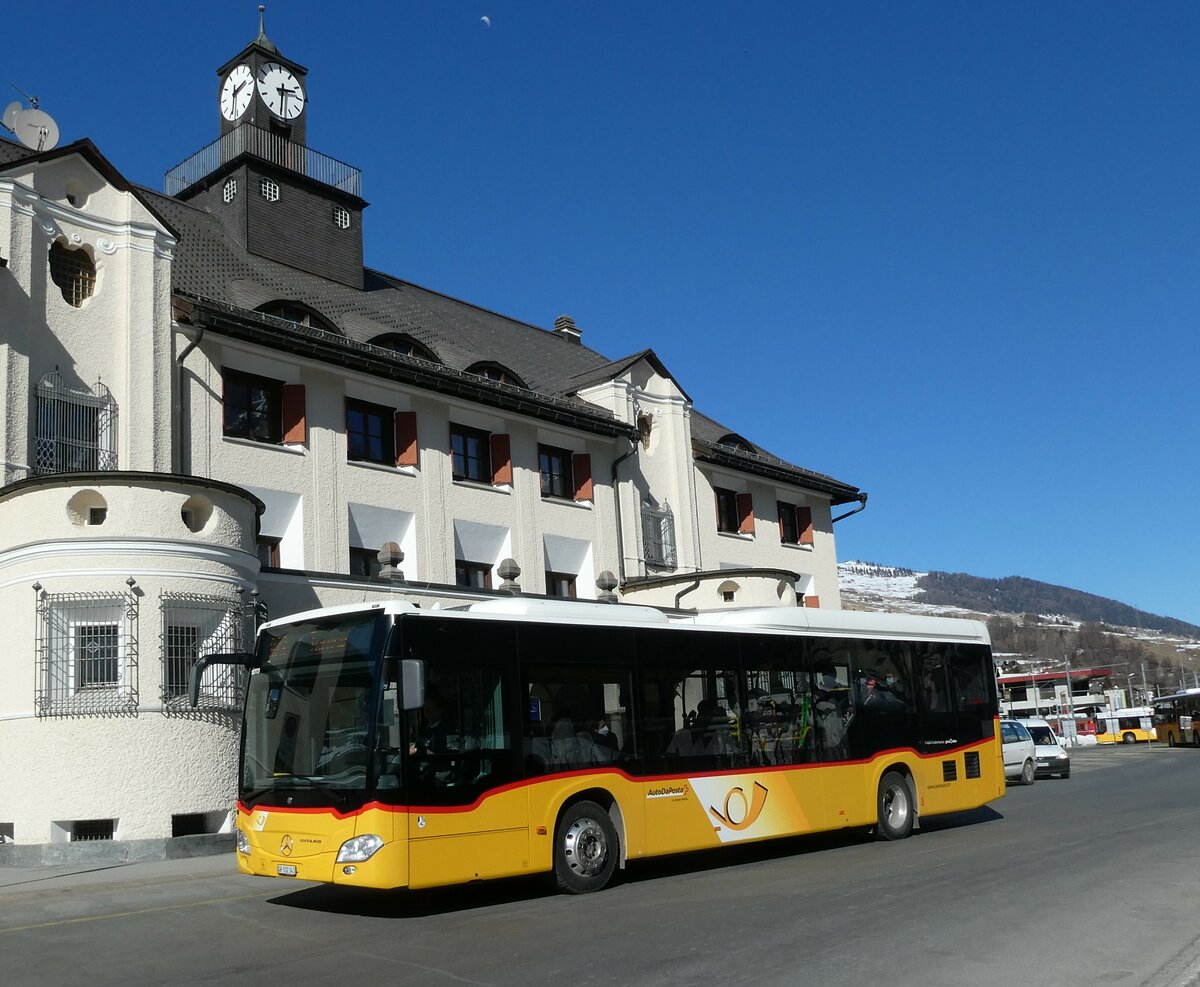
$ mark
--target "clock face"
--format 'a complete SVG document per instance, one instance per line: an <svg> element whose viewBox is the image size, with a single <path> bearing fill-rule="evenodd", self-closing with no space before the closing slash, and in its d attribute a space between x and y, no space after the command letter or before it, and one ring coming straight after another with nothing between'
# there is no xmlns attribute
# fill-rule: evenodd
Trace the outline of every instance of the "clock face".
<svg viewBox="0 0 1200 987"><path fill-rule="evenodd" d="M254 84L252 74L248 66L241 63L233 69L225 80L220 93L220 110L225 119L234 121L241 117L246 110L253 94Z"/></svg>
<svg viewBox="0 0 1200 987"><path fill-rule="evenodd" d="M296 119L304 108L305 96L301 84L291 72L277 62L266 62L259 68L257 79L258 93L266 105L276 116L286 120Z"/></svg>

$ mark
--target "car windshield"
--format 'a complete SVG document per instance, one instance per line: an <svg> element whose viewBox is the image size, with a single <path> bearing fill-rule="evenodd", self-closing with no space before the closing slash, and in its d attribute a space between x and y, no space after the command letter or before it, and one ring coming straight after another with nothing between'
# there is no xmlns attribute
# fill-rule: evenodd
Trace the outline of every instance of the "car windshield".
<svg viewBox="0 0 1200 987"><path fill-rule="evenodd" d="M327 794L366 789L371 703L376 678L376 640L383 623L378 615L357 613L319 621L300 622L265 630L259 644L259 655L266 660L263 670L251 676L248 686L241 785L243 798L254 798L272 790L307 791Z"/></svg>
<svg viewBox="0 0 1200 987"><path fill-rule="evenodd" d="M1050 728L1046 726L1031 725L1027 728L1035 744L1039 746L1058 746L1058 742Z"/></svg>

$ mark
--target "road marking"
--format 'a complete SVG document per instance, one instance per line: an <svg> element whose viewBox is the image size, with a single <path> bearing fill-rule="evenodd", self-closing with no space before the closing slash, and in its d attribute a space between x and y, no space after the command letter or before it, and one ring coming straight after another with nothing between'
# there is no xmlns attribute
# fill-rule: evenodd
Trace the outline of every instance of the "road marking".
<svg viewBox="0 0 1200 987"><path fill-rule="evenodd" d="M162 906L107 914L70 918L0 929L0 934L24 931L121 918L167 911L261 898L262 892L255 894Z"/></svg>

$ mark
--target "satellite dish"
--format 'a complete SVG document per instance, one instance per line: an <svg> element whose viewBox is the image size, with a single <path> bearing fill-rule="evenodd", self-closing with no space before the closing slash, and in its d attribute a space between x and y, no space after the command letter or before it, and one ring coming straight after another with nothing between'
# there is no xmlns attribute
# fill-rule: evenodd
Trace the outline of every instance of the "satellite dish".
<svg viewBox="0 0 1200 987"><path fill-rule="evenodd" d="M16 118L22 107L20 101L14 101L8 105L4 111L2 119L2 123L5 128L11 132L15 130L15 124Z"/></svg>
<svg viewBox="0 0 1200 987"><path fill-rule="evenodd" d="M57 145L59 138L59 128L51 116L42 110L32 108L17 111L13 129L18 140L27 147L37 151L48 151Z"/></svg>

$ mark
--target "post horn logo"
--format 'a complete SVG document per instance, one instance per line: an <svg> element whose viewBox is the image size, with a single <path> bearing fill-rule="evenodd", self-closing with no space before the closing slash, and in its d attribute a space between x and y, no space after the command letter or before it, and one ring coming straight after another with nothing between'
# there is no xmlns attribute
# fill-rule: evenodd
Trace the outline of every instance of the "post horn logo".
<svg viewBox="0 0 1200 987"><path fill-rule="evenodd" d="M279 848L282 855L289 857L293 850L294 842L292 835L284 835L281 840Z"/></svg>
<svg viewBox="0 0 1200 987"><path fill-rule="evenodd" d="M743 831L750 827L762 813L768 794L768 789L756 780L749 800L742 786L734 786L726 795L722 812L711 806L708 811L727 828L736 831Z"/></svg>

